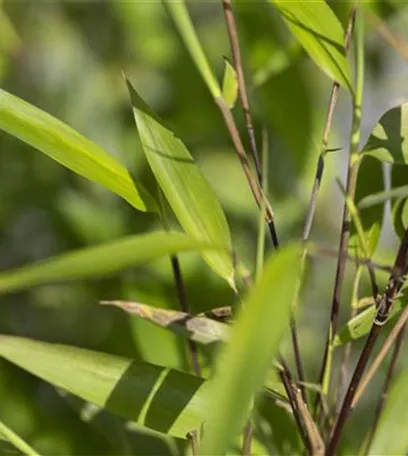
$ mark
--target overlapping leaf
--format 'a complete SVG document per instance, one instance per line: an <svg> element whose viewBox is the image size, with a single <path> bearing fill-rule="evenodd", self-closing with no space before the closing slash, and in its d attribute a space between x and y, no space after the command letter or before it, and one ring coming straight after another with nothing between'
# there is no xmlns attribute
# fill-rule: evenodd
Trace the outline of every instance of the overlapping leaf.
<svg viewBox="0 0 408 456"><path fill-rule="evenodd" d="M177 437L184 438L192 430L200 428L208 405L204 399L208 383L194 376L176 371L171 369L134 361L130 359L64 345L53 344L12 336L0 336L0 356L6 359L46 381L85 400L138 423L146 427Z"/></svg>
<svg viewBox="0 0 408 456"><path fill-rule="evenodd" d="M221 206L213 190L183 143L169 130L162 125L133 88L130 82L126 80L132 103L133 111L142 146L149 164L165 196L184 230L195 238L210 242L230 248L231 244L231 237L228 225ZM216 273L226 280L234 288L234 269L231 255L227 252L204 252L203 257Z"/></svg>
<svg viewBox="0 0 408 456"><path fill-rule="evenodd" d="M15 96L5 91L0 88L0 128L30 145L71 170L91 181L99 184L119 195L135 208L142 211L156 210L156 205L154 200L141 185L135 183L126 168L117 161L114 157L67 125L38 108Z"/></svg>

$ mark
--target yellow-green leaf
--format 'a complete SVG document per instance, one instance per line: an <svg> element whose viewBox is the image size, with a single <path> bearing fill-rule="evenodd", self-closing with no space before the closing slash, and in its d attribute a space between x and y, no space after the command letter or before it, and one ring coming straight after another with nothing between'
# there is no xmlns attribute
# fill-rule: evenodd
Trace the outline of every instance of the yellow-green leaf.
<svg viewBox="0 0 408 456"><path fill-rule="evenodd" d="M136 184L127 169L112 156L100 147L61 121L21 99L5 91L0 88L0 129L20 139L81 176L91 181L99 184L117 194L135 208L142 211L156 211L156 204L153 198L140 184Z"/></svg>
<svg viewBox="0 0 408 456"><path fill-rule="evenodd" d="M317 65L332 79L336 81L344 87L350 89L352 87L349 64L346 58L344 42L344 30L339 20L329 6L324 0L300 1L270 0L271 4L277 8L291 31L305 50Z"/></svg>
<svg viewBox="0 0 408 456"><path fill-rule="evenodd" d="M222 95L228 107L231 109L233 108L236 102L238 93L238 81L236 71L229 61L225 57L224 59L225 65L223 81L222 90Z"/></svg>
<svg viewBox="0 0 408 456"><path fill-rule="evenodd" d="M231 249L231 237L228 224L221 206L213 190L182 141L169 130L163 126L149 108L132 87L130 81L126 80L132 103L133 111L142 146L151 169L183 229L194 238L203 240ZM203 257L213 270L234 287L234 269L231 254L225 252L203 252Z"/></svg>

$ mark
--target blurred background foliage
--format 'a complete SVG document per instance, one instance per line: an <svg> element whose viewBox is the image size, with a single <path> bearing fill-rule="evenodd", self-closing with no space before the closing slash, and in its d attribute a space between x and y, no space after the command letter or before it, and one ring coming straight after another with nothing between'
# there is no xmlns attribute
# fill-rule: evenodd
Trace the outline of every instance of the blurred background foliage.
<svg viewBox="0 0 408 456"><path fill-rule="evenodd" d="M125 70L139 92L167 125L186 143L215 190L227 214L237 251L252 271L259 214L218 111L160 1L1 1L0 2L0 86L59 118L114 154L140 179L154 189L138 140L121 70ZM237 18L258 139L265 127L269 137L269 194L275 210L278 230L282 242L300 237L320 145L321 134L331 83L304 54L268 2L236 2ZM121 199L77 176L16 139L0 131L0 269L7 269L87 245L101 243L124 235L149 231L161 227L155 215L136 212ZM1 332L82 346L190 371L185 343L166 331L126 315L118 309L100 308L96 303L102 299L130 299L165 308L178 308L169 260L164 259L112 279L40 287L2 297ZM56 391L52 387L2 360L0 364L0 418L45 455L112 454L175 454L182 443L136 427L125 431L120 418L101 412L89 424L81 420L78 401ZM363 116L364 138L384 111L408 97L407 63L368 26L367 31L367 73ZM308 379L317 379L336 263L330 259L311 260L300 313L300 336ZM342 149L328 156L312 238L337 248L342 202L334 177L344 178L350 120L350 98L342 89L329 146ZM232 303L235 298L225 283L214 275L196 254L184 254L181 261L189 300L194 313ZM193 1L188 6L208 56L220 79L223 71L223 56L230 56L221 2ZM395 32L408 39L408 10L402 2L380 0L366 3ZM387 209L378 258L391 264L397 246ZM364 415L372 410L369 396L352 417L349 433L364 431ZM344 24L347 19L347 2L329 2ZM343 300L348 303L354 269L350 267ZM210 352L201 353L203 366L208 366ZM235 113L242 128L242 115L236 107ZM370 294L366 282L361 296Z"/></svg>

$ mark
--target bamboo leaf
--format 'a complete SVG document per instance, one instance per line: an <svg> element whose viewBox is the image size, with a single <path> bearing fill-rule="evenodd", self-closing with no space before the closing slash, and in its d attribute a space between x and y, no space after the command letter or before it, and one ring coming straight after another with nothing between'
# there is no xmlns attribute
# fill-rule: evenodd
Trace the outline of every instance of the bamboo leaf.
<svg viewBox="0 0 408 456"><path fill-rule="evenodd" d="M369 307L347 322L336 334L333 343L334 347L337 347L360 338L368 334L371 328L376 312L376 308L374 304ZM398 315L406 305L408 296L404 291L404 295L399 299L394 302L390 315L390 319Z"/></svg>
<svg viewBox="0 0 408 456"><path fill-rule="evenodd" d="M126 168L117 161L114 157L67 125L38 108L15 96L5 91L0 88L0 128L30 145L69 169L91 181L99 184L120 196L136 209L143 211L156 211L156 204L154 200L141 185L135 183Z"/></svg>
<svg viewBox="0 0 408 456"><path fill-rule="evenodd" d="M238 93L238 81L236 72L234 68L228 59L224 58L225 65L223 81L222 88L222 95L229 109L232 109L235 105L237 99Z"/></svg>
<svg viewBox="0 0 408 456"><path fill-rule="evenodd" d="M5 424L0 420L0 438L3 439L11 444L11 448L7 449L10 451L6 451L6 447L3 443L3 449L0 445L0 449L2 452L2 454L21 454L28 456L41 456L35 450L18 435ZM12 452L13 449L17 450L17 453Z"/></svg>
<svg viewBox="0 0 408 456"><path fill-rule="evenodd" d="M126 79L127 86L130 94L135 119L141 142L149 164L165 196L184 230L195 238L207 241L231 249L231 237L228 225L221 206L215 194L182 141L160 123L150 109L135 91L130 82ZM234 289L234 269L231 255L226 252L204 252L203 257L213 270L230 284Z"/></svg>
<svg viewBox="0 0 408 456"><path fill-rule="evenodd" d="M126 269L140 265L164 255L185 251L216 248L203 241L197 241L184 234L175 232L156 232L142 235L131 236L112 242L68 253L13 270L0 273L0 294L48 283L73 280L93 278L116 274Z"/></svg>
<svg viewBox="0 0 408 456"><path fill-rule="evenodd" d="M49 343L11 336L0 336L0 356L42 379L83 399L149 428L183 439L189 431L200 428L207 406L204 400L207 382L194 376L171 369L140 362L136 362L130 359L70 346Z"/></svg>
<svg viewBox="0 0 408 456"><path fill-rule="evenodd" d="M173 310L157 308L148 305L130 301L122 301L117 300L113 301L101 301L100 303L104 305L110 305L118 307L127 312L181 335L202 344L209 344L222 341L225 342L229 340L230 327L226 324L211 319L204 316L194 316L184 312Z"/></svg>
<svg viewBox="0 0 408 456"><path fill-rule="evenodd" d="M406 431L406 425L408 418L408 409L406 405L408 400L408 370L406 366L393 380L390 387L382 414L368 454L373 455L387 454L392 455L406 454L408 447L408 435Z"/></svg>
<svg viewBox="0 0 408 456"><path fill-rule="evenodd" d="M387 111L381 118L373 130L366 143L362 151L366 155L371 156L381 161L397 164L408 164L408 102Z"/></svg>
<svg viewBox="0 0 408 456"><path fill-rule="evenodd" d="M288 27L315 63L332 79L336 81L344 87L351 90L352 85L351 81L349 65L345 55L344 38L344 31L340 22L325 0L300 1L270 0L271 4L277 8Z"/></svg>
<svg viewBox="0 0 408 456"><path fill-rule="evenodd" d="M292 245L281 250L266 263L264 273L254 287L233 327L230 344L223 346L218 359L216 373L211 383L209 393L205 432L201 447L202 454L223 455L246 420L254 396L261 388L278 348L281 337L288 325L293 295L293 285L298 279L300 248Z"/></svg>
<svg viewBox="0 0 408 456"><path fill-rule="evenodd" d="M399 187L372 194L365 197L358 203L358 207L361 209L367 208L376 205L382 204L389 200L396 198L408 198L408 185L404 185Z"/></svg>

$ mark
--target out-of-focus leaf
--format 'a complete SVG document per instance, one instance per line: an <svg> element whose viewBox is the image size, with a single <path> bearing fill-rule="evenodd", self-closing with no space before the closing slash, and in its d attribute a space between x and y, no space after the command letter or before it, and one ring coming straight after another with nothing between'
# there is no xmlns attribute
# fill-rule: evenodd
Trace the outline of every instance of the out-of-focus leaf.
<svg viewBox="0 0 408 456"><path fill-rule="evenodd" d="M135 208L141 211L156 210L156 203L143 187L135 183L126 168L117 161L114 157L67 125L38 108L15 96L5 91L0 89L0 128L30 145L71 170L91 181L99 184L119 195Z"/></svg>
<svg viewBox="0 0 408 456"><path fill-rule="evenodd" d="M289 28L296 38L317 65L331 78L339 83L344 87L350 89L352 88L349 65L345 55L344 38L344 31L342 25L328 5L324 0L300 1L270 0L272 4L278 9Z"/></svg>
<svg viewBox="0 0 408 456"><path fill-rule="evenodd" d="M7 452L7 446L3 444L3 449L0 445L1 454L5 455L8 454L23 454L29 456L39 456L39 454L27 443L19 436L1 421L0 422L0 438L10 442L11 446ZM14 449L18 451L14 453L12 451Z"/></svg>
<svg viewBox="0 0 408 456"><path fill-rule="evenodd" d="M173 310L156 308L148 305L130 301L122 301L117 300L113 301L100 301L104 305L112 305L120 308L129 313L137 316L197 342L203 344L209 344L222 341L225 342L229 340L230 327L223 323L211 319L204 316L194 316L184 312Z"/></svg>
<svg viewBox="0 0 408 456"><path fill-rule="evenodd" d="M394 229L399 238L402 238L408 225L408 195L401 194L400 198L396 199L391 202L392 214L392 221ZM408 168L404 165L392 165L391 178L392 191L404 188L408 182Z"/></svg>
<svg viewBox="0 0 408 456"><path fill-rule="evenodd" d="M408 397L408 370L406 366L393 380L387 395L387 399L375 434L369 452L370 455L393 455L406 454L408 447L408 434L406 431L406 425L408 418L408 409L407 405Z"/></svg>
<svg viewBox="0 0 408 456"><path fill-rule="evenodd" d="M133 111L142 146L150 166L165 196L184 230L195 238L208 241L230 249L231 243L231 236L227 221L221 206L213 190L203 175L185 146L171 131L162 126L150 109L135 91L130 82L126 79L127 85L132 103ZM231 256L225 252L204 252L203 257L216 273L226 280L234 289L234 269Z"/></svg>
<svg viewBox="0 0 408 456"><path fill-rule="evenodd" d="M143 426L177 437L185 438L187 433L200 427L207 409L205 398L207 382L197 377L170 369L145 363L136 362L130 359L70 346L49 343L11 336L0 336L0 355L11 362L46 381L85 400L138 423Z"/></svg>
<svg viewBox="0 0 408 456"><path fill-rule="evenodd" d="M354 202L358 207L361 201L370 195L378 193L384 189L382 164L376 160L369 157L364 157L360 166ZM368 248L368 252L371 257L377 246L381 231L384 213L384 208L381 206L374 206L359 211L360 218L364 234L365 243ZM355 226L352 225L349 243L349 247L354 255L364 256L361 250Z"/></svg>
<svg viewBox="0 0 408 456"><path fill-rule="evenodd" d="M225 65L223 81L222 88L222 95L228 107L231 109L233 108L236 102L238 93L238 84L237 75L235 70L231 63L225 58L224 59Z"/></svg>
<svg viewBox="0 0 408 456"><path fill-rule="evenodd" d="M277 351L281 337L288 323L293 295L293 285L297 281L299 269L299 247L292 245L281 250L267 262L263 275L254 287L233 327L230 343L224 347L218 358L216 373L209 390L208 407L206 417L206 427L201 447L202 454L224 454L246 419L254 396L260 389L264 381L272 360Z"/></svg>
<svg viewBox="0 0 408 456"><path fill-rule="evenodd" d="M381 161L399 164L408 164L408 102L387 111L381 118L373 130L366 143L362 151L366 155L371 156Z"/></svg>
<svg viewBox="0 0 408 456"><path fill-rule="evenodd" d="M208 242L195 240L183 233L169 232L156 232L143 235L130 236L113 242L68 253L0 274L0 294L23 289L46 283L100 277L115 274L128 268L137 266L163 255L186 251L206 249L215 249Z"/></svg>
<svg viewBox="0 0 408 456"><path fill-rule="evenodd" d="M339 346L367 335L371 328L376 312L376 308L374 304L369 307L347 322L336 334L333 343L335 347ZM407 303L407 295L405 291L404 296L394 302L390 315L390 319L398 315Z"/></svg>
<svg viewBox="0 0 408 456"><path fill-rule="evenodd" d="M358 203L358 207L361 209L384 203L389 200L399 198L404 198L408 197L408 185L403 186L384 191L372 194L365 197ZM408 174L407 179L408 181Z"/></svg>

